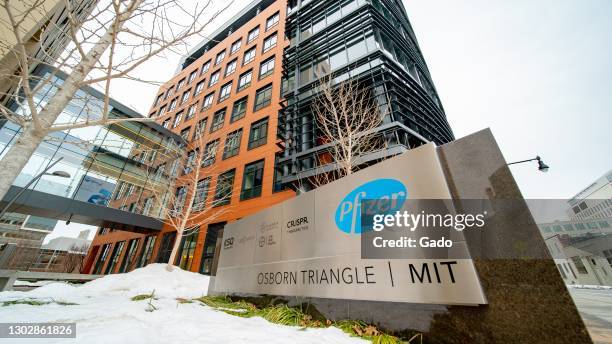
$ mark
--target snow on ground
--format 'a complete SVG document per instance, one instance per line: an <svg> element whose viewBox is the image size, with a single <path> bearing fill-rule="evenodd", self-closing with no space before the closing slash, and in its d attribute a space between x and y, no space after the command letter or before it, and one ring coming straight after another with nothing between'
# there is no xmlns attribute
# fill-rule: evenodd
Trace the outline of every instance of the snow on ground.
<svg viewBox="0 0 612 344"><path fill-rule="evenodd" d="M579 289L589 289L608 290L612 290L612 286L594 285L581 285L576 284L572 285L568 285L568 288Z"/></svg>
<svg viewBox="0 0 612 344"><path fill-rule="evenodd" d="M77 339L13 339L14 343L177 343L189 342L208 343L355 343L364 341L350 336L335 328L309 329L272 324L262 318L240 318L202 305L198 302L180 304L175 298L194 298L206 295L209 282L209 277L175 268L172 272L167 272L165 264L152 264L125 274L110 275L79 286L62 283L51 283L27 292L14 291L0 292L0 302L28 299L52 302L41 306L21 304L17 305L0 306L0 323L31 322L77 322ZM146 311L148 300L130 301L131 297L141 294L149 294L154 291L157 300L151 301L158 310L151 312ZM74 303L78 305L59 305L57 301ZM12 342L3 338L2 343Z"/></svg>
<svg viewBox="0 0 612 344"><path fill-rule="evenodd" d="M21 280L16 280L13 285L13 287L39 287L47 284L54 283L54 281L40 281L32 282Z"/></svg>

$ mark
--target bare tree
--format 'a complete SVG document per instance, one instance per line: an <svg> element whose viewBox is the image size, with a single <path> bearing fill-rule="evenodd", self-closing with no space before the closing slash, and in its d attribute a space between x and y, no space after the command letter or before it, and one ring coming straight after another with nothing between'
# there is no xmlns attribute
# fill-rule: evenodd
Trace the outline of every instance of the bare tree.
<svg viewBox="0 0 612 344"><path fill-rule="evenodd" d="M235 192L240 191L235 186L234 180L224 180L222 172L215 162L221 149L218 141L206 142L202 128L196 128L193 140L186 149L181 151L179 157L173 161L175 165L169 172L170 178L164 179L166 187L162 187L162 192L153 196L159 213L155 215L169 227L177 231L176 237L168 263L167 270L172 271L180 246L182 237L192 234L199 229L199 224L212 222L231 211L230 199Z"/></svg>
<svg viewBox="0 0 612 344"><path fill-rule="evenodd" d="M80 273L83 266L84 260L88 250L88 246L84 245L80 246L75 244L70 247L70 248L65 254L63 261L63 271L67 273L71 273L76 271Z"/></svg>
<svg viewBox="0 0 612 344"><path fill-rule="evenodd" d="M357 171L363 165L363 156L386 147L383 137L374 130L381 125L383 119L387 112L386 108L381 108L374 97L370 88L357 81L350 79L335 85L332 77L320 77L319 94L313 103L312 108L318 133L317 139L319 144L329 147L316 155L316 174L308 181L315 187L326 184L331 181L347 176Z"/></svg>
<svg viewBox="0 0 612 344"><path fill-rule="evenodd" d="M186 51L189 40L200 38L209 25L226 9L231 5L232 1L146 0L100 0L86 18L82 18L82 8L72 8L79 1L63 0L67 14L66 23L49 23L41 29L36 49L31 49L32 42L25 39L26 24L38 12L45 11L45 0L0 0L0 9L7 13L1 17L0 24L10 29L15 44L0 42L0 49L13 55L18 64L18 70L14 72L2 69L0 73L10 73L0 77L17 85L8 95L3 93L0 97L7 97L20 106L17 112L4 105L0 105L0 116L19 125L22 129L19 137L0 161L0 199L4 196L33 153L48 134L52 132L92 126L107 125L119 122L155 120L155 118L114 118L109 115L109 94L113 81L121 79L149 83L154 82L136 77L135 71L147 61ZM93 86L102 90L105 95L103 104L68 122L62 122L60 114L73 99L78 90L85 86ZM54 70L66 72L65 79L58 82L55 71L43 76L36 76L32 71L32 67L41 64L46 64L52 59ZM58 57L45 46L46 39L63 39L68 41L67 49ZM39 94L47 90L52 90L42 102ZM31 52L42 51L42 56Z"/></svg>

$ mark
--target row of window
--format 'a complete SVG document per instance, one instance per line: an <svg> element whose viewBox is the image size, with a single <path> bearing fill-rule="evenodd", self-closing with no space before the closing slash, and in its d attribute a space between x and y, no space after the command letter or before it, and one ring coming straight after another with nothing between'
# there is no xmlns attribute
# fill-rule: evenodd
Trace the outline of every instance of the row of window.
<svg viewBox="0 0 612 344"><path fill-rule="evenodd" d="M275 66L275 56L273 56L261 62L259 70L259 81L269 76L273 73ZM251 86L253 70L251 69L241 74L238 80L237 91L235 92L240 92ZM222 86L220 90L217 102L220 103L229 98L232 92L233 82L231 81ZM203 111L213 106L213 104L215 93L214 91L204 97L200 110ZM197 102L191 105L187 110L186 120L192 119L197 110L198 104ZM176 116L173 124L173 128L177 126L180 122L180 117L184 114L181 110ZM169 104L168 111L172 111L176 108L177 98ZM190 90L185 92L184 96L185 100L181 100L181 104L187 101L189 97ZM162 106L159 112L159 116L162 116L166 111L164 106ZM168 124L164 123L164 127L168 127ZM200 93L198 91L194 96L194 97Z"/></svg>
<svg viewBox="0 0 612 344"><path fill-rule="evenodd" d="M213 197L208 207L206 202L210 188L212 177L207 177L200 180L196 185L195 193L192 206L193 211L198 212L210 207L217 207L230 204L233 195L236 170L235 168L222 173L217 178L217 185ZM241 201L255 198L261 196L263 183L264 159L245 165L244 169L243 178L240 194ZM174 213L179 214L182 212L186 202L188 186L181 186L176 189L175 194Z"/></svg>
<svg viewBox="0 0 612 344"><path fill-rule="evenodd" d="M177 97L170 102L167 107L165 105L159 108L158 116L163 116L166 111L173 111L180 105L185 104L189 99L191 95L191 88L183 93L181 97ZM259 80L263 79L272 74L275 66L275 55L260 63L259 70ZM243 90L251 85L253 71L252 69L240 75L238 82L238 92ZM232 89L232 82L222 85L218 101L220 103L229 97ZM230 76L236 70L237 58L227 64L224 77ZM220 79L221 69L211 75L207 86L210 88L217 84ZM243 64L244 66L254 60L255 52L255 47L245 53ZM202 109L212 106L214 95L214 91L205 97ZM196 84L193 97L197 96L203 91L206 80L202 80ZM274 34L274 44L267 50L276 45L276 34ZM264 40L264 45L267 43Z"/></svg>
<svg viewBox="0 0 612 344"><path fill-rule="evenodd" d="M247 149L250 150L257 148L266 144L268 135L268 126L269 118L267 117L252 123L250 127ZM239 153L242 140L243 129L241 128L228 134L225 141L222 158L224 160L235 156ZM145 198L141 206L136 202L122 205L117 209L121 210L146 215L150 215L154 205L153 197ZM220 144L220 139L215 139L206 144L201 161L201 166L206 167L215 163ZM116 200L140 193L141 187L125 182L120 182L116 190L114 198ZM197 155L201 153L198 148L189 152L181 174L187 174L193 172L194 163L197 159ZM155 178L160 178L162 174L166 172L166 163L161 163L156 169L154 173ZM169 170L170 175L176 175L179 171L179 161L175 160ZM199 123L201 126L200 133L206 129L206 119Z"/></svg>
<svg viewBox="0 0 612 344"><path fill-rule="evenodd" d="M189 85L195 80L198 74L198 70L193 70L188 77L180 80L175 87L168 88L166 92L158 95L153 106L157 106L162 100L167 100L174 93L181 89L185 84ZM278 33L276 32L263 39L262 53L265 53L277 45L278 37ZM266 22L266 32L278 25L281 15L277 12L268 18ZM256 47L252 47L244 53L242 65L245 65L254 60L256 53ZM252 43L259 35L260 29L259 25L248 32L246 44ZM227 63L225 71L225 77L230 75L236 70L237 58ZM242 37L230 45L230 56L238 52L242 45ZM210 87L216 84L219 79L221 70L219 69L211 75L208 86ZM219 66L226 56L226 51L225 49L216 55L214 62L214 66ZM208 72L211 66L212 61L208 60L199 70L201 76ZM199 94L205 85L203 80L196 85L195 94ZM183 103L189 98L189 91L186 91L181 98L181 103ZM168 111L171 111L178 101L178 97L171 102Z"/></svg>
<svg viewBox="0 0 612 344"><path fill-rule="evenodd" d="M268 125L268 116L251 124L247 148L249 150L265 145L267 141ZM241 128L228 134L226 138L223 153L223 159L227 159L231 157L235 156L239 153L242 137L243 129ZM220 142L219 138L206 143L201 161L203 167L210 166L215 162ZM190 173L199 153L199 149L196 149L188 153L188 157L184 171L184 175ZM202 125L204 130L205 128L206 122Z"/></svg>
<svg viewBox="0 0 612 344"><path fill-rule="evenodd" d="M557 225L549 226L544 226L543 231L548 233L557 232L568 231L581 230L602 229L606 229L611 228L610 222L605 221L599 221L595 222L580 223L570 224Z"/></svg>
<svg viewBox="0 0 612 344"><path fill-rule="evenodd" d="M93 273L101 273L105 262L109 261L104 273L121 273L130 271L143 266L153 261L152 254L156 240L156 236L147 236L142 240L139 238L131 239L128 244L126 252L119 268L115 269L116 263L111 265L111 262L119 260L125 244L125 240L114 244L116 248L110 256L110 260L108 254L113 244L109 243L102 246L101 254L98 257ZM189 229L188 234L182 236L175 264L182 269L189 271L193 264L195 251L197 244L197 239L200 233L200 227ZM211 269L214 252L219 230L223 228L226 223L222 222L208 225L205 238L201 264L199 272L203 274L209 274ZM163 235L161 239L157 256L155 261L159 263L167 263L176 239L176 232L168 232ZM143 241L142 245L139 244Z"/></svg>
<svg viewBox="0 0 612 344"><path fill-rule="evenodd" d="M253 113L271 104L272 92L272 84L269 84L256 91L255 100L253 106ZM231 123L244 117L246 113L248 97L248 95L234 102L232 108ZM210 130L211 133L223 127L226 109L224 108L215 112ZM185 111L179 111L174 118L168 118L161 123L166 128L176 128L180 124ZM202 103L202 111L211 107L214 96L214 92L205 97ZM184 120L189 122L195 115L198 105L197 103L190 106L187 111L187 114ZM222 87L219 97L221 101L227 99L231 90L232 83L230 82L228 87ZM199 130L196 132L201 134L202 124L206 124L206 119L202 119L198 125ZM181 134L184 139L188 140L184 134L185 130ZM250 84L250 76L248 82L247 88Z"/></svg>
<svg viewBox="0 0 612 344"><path fill-rule="evenodd" d="M109 243L103 245L93 270L92 273L97 274L121 273L145 266L150 261L156 238L155 236L146 236L141 248L139 246L140 242L140 238L131 239L128 243L127 249L119 268L116 268L122 253L125 246L125 241L121 241L114 244ZM140 248L140 256L136 256L139 248ZM109 254L112 245L112 253ZM105 263L108 261L105 268L104 269Z"/></svg>

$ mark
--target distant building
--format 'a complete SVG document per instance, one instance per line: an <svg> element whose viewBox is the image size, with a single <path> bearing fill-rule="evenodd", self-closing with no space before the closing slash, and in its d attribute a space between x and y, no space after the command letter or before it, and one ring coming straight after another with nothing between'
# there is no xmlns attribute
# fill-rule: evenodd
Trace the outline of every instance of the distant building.
<svg viewBox="0 0 612 344"><path fill-rule="evenodd" d="M52 239L46 244L43 245L42 248L47 250L62 251L71 252L75 251L82 252L87 252L91 242L88 238L90 232L89 230L85 230L80 232L78 238L68 237L59 237Z"/></svg>
<svg viewBox="0 0 612 344"><path fill-rule="evenodd" d="M39 250L36 260L31 265L28 270L32 271L59 272L78 273L82 270L85 258L91 242L88 238L90 231L85 230L80 232L77 238L69 237L59 237L52 239Z"/></svg>
<svg viewBox="0 0 612 344"><path fill-rule="evenodd" d="M603 285L612 286L612 250L608 249L610 255L607 259L601 254L602 246L608 247L612 247L612 236L608 235L600 238L591 238L574 243L570 243L567 236L561 235L554 235L544 239L565 283L571 285L577 284L586 285ZM597 252L593 252L594 246Z"/></svg>
<svg viewBox="0 0 612 344"><path fill-rule="evenodd" d="M48 234L52 232L58 220L36 216L14 213L8 213L0 219L0 269L26 270L35 261L44 239Z"/></svg>
<svg viewBox="0 0 612 344"><path fill-rule="evenodd" d="M595 181L568 201L569 209L567 210L568 216L572 219L591 219L605 217L612 217L612 169Z"/></svg>
<svg viewBox="0 0 612 344"><path fill-rule="evenodd" d="M612 285L612 169L610 171L592 183L568 201L568 208L566 212L571 220L544 223L537 224L564 280L568 284Z"/></svg>

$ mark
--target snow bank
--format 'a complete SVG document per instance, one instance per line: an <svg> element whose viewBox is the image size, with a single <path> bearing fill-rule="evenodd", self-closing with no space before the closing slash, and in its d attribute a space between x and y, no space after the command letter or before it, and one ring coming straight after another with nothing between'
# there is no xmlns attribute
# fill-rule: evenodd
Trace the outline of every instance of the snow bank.
<svg viewBox="0 0 612 344"><path fill-rule="evenodd" d="M123 291L127 292L133 296L141 294L150 294L154 289L155 297L161 297L174 298L178 297L187 298L194 298L207 295L209 281L209 277L203 275L182 270L183 269L175 268L171 272L166 269L167 264L152 264L125 274L120 274L108 275L99 279L89 282L80 287L81 290L89 292L119 292Z"/></svg>
<svg viewBox="0 0 612 344"><path fill-rule="evenodd" d="M175 298L195 298L206 294L209 282L209 277L175 268L171 273L166 270L166 264L152 264L126 274L110 275L79 286L62 283L52 283L30 291L0 292L0 302L18 299L41 299L50 303L38 306L26 304L0 306L0 323L15 322L60 322L77 324L76 339L3 339L2 343L66 343L101 344L112 343L159 344L192 342L205 343L279 343L365 343L360 339L349 336L337 328L303 329L271 323L260 317L244 318L233 316L206 306L198 302L180 303ZM150 294L154 288L156 300L131 301L131 297L140 294ZM155 311L147 311L149 301L154 305ZM60 300L69 303L61 305Z"/></svg>

